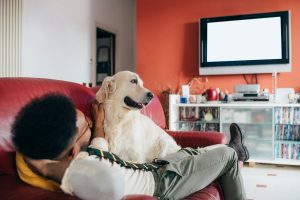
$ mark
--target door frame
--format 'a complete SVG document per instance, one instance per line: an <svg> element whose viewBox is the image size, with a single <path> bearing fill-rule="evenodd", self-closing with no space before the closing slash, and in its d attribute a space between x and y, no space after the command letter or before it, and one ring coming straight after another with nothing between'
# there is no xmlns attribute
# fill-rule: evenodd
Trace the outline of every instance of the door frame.
<svg viewBox="0 0 300 200"><path fill-rule="evenodd" d="M96 83L96 75L97 69L96 71L97 63L97 45L96 47L97 41L97 28L98 28L111 33L115 35L115 60L113 61L114 63L115 68L114 72L116 73L118 71L119 61L119 47L118 32L117 30L102 24L97 22L96 21L92 27L91 35L92 33L91 39L92 37L91 52L91 77L92 83L95 87Z"/></svg>

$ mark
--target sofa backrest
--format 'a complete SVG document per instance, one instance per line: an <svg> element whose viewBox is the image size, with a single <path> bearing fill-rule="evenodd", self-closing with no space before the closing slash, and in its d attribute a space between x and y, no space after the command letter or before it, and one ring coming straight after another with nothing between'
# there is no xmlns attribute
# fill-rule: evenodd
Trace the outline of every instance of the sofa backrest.
<svg viewBox="0 0 300 200"><path fill-rule="evenodd" d="M47 79L33 78L0 78L0 151L15 151L10 138L11 134L10 132L11 126L15 116L20 109L33 98L38 97L50 92L57 92L65 94L73 100L77 108L89 116L90 115L89 108L89 103L95 99L95 95L90 89L83 86L79 84L65 81Z"/></svg>
<svg viewBox="0 0 300 200"><path fill-rule="evenodd" d="M163 129L167 128L166 127L166 121L163 109L159 99L155 94L154 97L148 105L141 110L141 113L145 114L147 116L151 119L159 126Z"/></svg>
<svg viewBox="0 0 300 200"><path fill-rule="evenodd" d="M166 121L163 109L158 97L155 94L154 97L148 105L141 110L141 113L147 116L151 119L159 126L163 129L167 128L166 127ZM100 86L96 86L91 88L91 90L96 94L97 92L100 88Z"/></svg>
<svg viewBox="0 0 300 200"><path fill-rule="evenodd" d="M18 111L27 103L34 98L52 92L58 92L64 94L72 99L78 109L79 109L88 116L90 116L90 104L95 98L95 92L85 86L75 83L65 81L37 78L0 78L0 164L0 174L15 174L14 153L14 147L11 140L11 126ZM165 127L165 117L160 102L156 96L143 112L155 121L154 122L163 128Z"/></svg>

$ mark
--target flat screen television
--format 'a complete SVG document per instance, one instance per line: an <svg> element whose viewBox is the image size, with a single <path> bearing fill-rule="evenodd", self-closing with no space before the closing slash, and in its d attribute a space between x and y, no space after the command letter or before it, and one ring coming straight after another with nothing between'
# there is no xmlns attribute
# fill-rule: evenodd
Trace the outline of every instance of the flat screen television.
<svg viewBox="0 0 300 200"><path fill-rule="evenodd" d="M290 44L289 11L276 12L253 14L208 18L201 18L199 21L199 62L200 66L199 70L201 75L234 74L251 74L262 73L285 72L291 71Z"/></svg>

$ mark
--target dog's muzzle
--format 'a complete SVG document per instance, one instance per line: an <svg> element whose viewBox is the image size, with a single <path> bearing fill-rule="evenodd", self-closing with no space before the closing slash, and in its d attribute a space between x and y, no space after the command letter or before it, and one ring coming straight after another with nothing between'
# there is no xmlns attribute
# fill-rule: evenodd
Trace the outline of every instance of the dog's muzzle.
<svg viewBox="0 0 300 200"><path fill-rule="evenodd" d="M141 109L145 106L149 104L148 103L152 100L154 96L153 93L149 92L146 95L145 99L140 103L139 103L135 101L131 98L127 96L124 99L124 103L129 107L140 109Z"/></svg>
<svg viewBox="0 0 300 200"><path fill-rule="evenodd" d="M154 96L152 92L148 92L146 95L146 98L150 101L148 103L152 100Z"/></svg>

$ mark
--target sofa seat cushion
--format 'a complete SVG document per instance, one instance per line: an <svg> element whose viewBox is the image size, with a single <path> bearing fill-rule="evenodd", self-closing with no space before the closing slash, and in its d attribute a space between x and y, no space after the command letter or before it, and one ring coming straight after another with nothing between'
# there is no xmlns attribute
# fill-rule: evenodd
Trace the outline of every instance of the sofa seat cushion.
<svg viewBox="0 0 300 200"><path fill-rule="evenodd" d="M191 131L173 131L167 130L167 133L173 137L178 144L182 147L193 147L191 148L203 147L216 144L226 144L227 140L225 134L218 132L211 132Z"/></svg>
<svg viewBox="0 0 300 200"><path fill-rule="evenodd" d="M0 175L13 175L17 173L16 171L15 162L15 152L7 152L3 150L0 149L0 159L1 163L0 168Z"/></svg>
<svg viewBox="0 0 300 200"><path fill-rule="evenodd" d="M188 196L189 197L184 198L184 200L220 200L224 199L222 195L222 190L218 182L215 181L203 189L195 193Z"/></svg>
<svg viewBox="0 0 300 200"><path fill-rule="evenodd" d="M17 176L18 175L0 175L0 189L1 199L6 200L23 199L38 200L45 199L50 200L54 200L61 199L68 200L79 199L65 194L64 193L52 192L37 188L28 185L22 182Z"/></svg>

